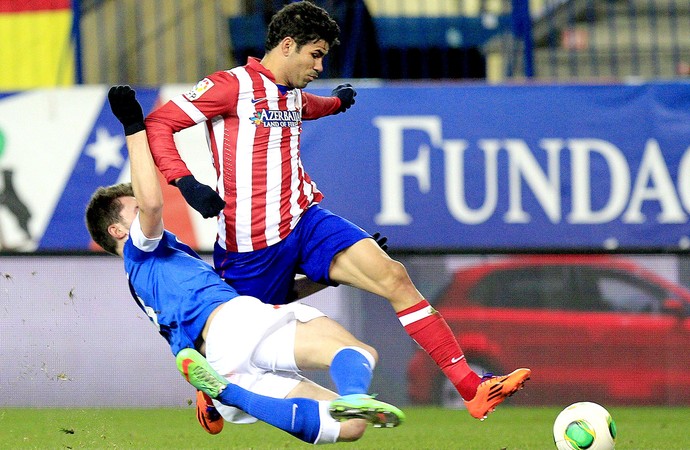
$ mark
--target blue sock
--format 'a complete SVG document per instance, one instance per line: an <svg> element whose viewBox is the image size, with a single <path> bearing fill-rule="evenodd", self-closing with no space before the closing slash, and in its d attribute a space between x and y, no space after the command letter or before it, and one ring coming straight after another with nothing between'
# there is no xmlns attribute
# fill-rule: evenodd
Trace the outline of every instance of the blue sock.
<svg viewBox="0 0 690 450"><path fill-rule="evenodd" d="M260 420L287 432L308 443L315 443L320 431L320 422L318 402L312 399L300 398L280 399L256 394L233 384L229 384L217 398L223 404L241 409L250 415Z"/></svg>
<svg viewBox="0 0 690 450"><path fill-rule="evenodd" d="M352 394L367 394L372 377L375 363L373 356L368 352L363 349L356 347L344 347L338 351L331 362L330 371L330 375L336 387L338 394L342 396Z"/></svg>

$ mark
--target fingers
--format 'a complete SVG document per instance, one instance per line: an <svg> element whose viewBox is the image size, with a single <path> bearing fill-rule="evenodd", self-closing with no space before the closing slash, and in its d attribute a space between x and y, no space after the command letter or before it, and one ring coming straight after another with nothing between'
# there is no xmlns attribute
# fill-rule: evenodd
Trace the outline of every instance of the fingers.
<svg viewBox="0 0 690 450"><path fill-rule="evenodd" d="M112 86L109 91L108 96L109 101L114 102L112 101L125 102L129 102L135 99L135 91L128 85L120 85L116 86Z"/></svg>
<svg viewBox="0 0 690 450"><path fill-rule="evenodd" d="M387 237L383 236L378 232L377 232L372 235L372 237L382 250L386 251L387 253L388 248L387 241Z"/></svg>
<svg viewBox="0 0 690 450"><path fill-rule="evenodd" d="M124 127L125 134L128 135L144 130L145 128L142 108L136 98L134 89L127 85L111 86L108 95L108 100L110 104L112 112Z"/></svg>

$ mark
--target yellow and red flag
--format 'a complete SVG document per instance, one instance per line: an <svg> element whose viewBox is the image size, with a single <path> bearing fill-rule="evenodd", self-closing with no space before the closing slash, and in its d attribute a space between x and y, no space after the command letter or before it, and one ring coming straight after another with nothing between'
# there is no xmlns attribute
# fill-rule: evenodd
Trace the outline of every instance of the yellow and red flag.
<svg viewBox="0 0 690 450"><path fill-rule="evenodd" d="M15 90L39 87L48 87L73 85L75 80L75 61L72 34L73 14L71 0L0 0L0 90Z"/></svg>

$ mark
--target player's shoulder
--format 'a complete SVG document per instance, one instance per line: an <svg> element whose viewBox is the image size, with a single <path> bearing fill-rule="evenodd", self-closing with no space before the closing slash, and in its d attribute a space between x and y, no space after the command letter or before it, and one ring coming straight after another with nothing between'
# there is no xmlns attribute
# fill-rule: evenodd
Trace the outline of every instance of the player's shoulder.
<svg viewBox="0 0 690 450"><path fill-rule="evenodd" d="M218 85L225 85L232 84L237 82L237 78L235 73L233 73L234 69L229 69L227 70L221 70L208 75L204 79L208 83Z"/></svg>
<svg viewBox="0 0 690 450"><path fill-rule="evenodd" d="M235 76L229 73L229 71L218 71L208 75L201 80L186 93L183 95L187 100L192 102L200 99L205 93L209 92L206 97L213 100L219 96L224 97L226 96L228 90L237 90L237 81Z"/></svg>

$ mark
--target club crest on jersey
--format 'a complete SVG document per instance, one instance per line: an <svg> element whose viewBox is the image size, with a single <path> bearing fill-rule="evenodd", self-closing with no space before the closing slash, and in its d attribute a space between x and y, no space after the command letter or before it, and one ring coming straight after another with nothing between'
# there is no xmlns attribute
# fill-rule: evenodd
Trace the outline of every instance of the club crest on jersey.
<svg viewBox="0 0 690 450"><path fill-rule="evenodd" d="M201 97L207 90L211 88L214 84L210 79L206 78L200 81L185 95L188 100L192 101L197 99Z"/></svg>
<svg viewBox="0 0 690 450"><path fill-rule="evenodd" d="M253 116L250 119L253 124L257 127L261 125L265 127L294 127L299 126L301 119L301 115L300 111L294 111L272 110L263 109L263 110L255 112Z"/></svg>

